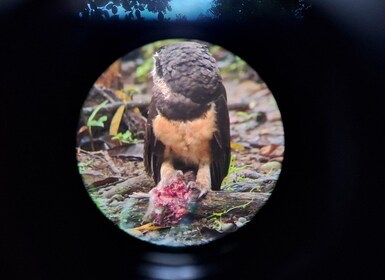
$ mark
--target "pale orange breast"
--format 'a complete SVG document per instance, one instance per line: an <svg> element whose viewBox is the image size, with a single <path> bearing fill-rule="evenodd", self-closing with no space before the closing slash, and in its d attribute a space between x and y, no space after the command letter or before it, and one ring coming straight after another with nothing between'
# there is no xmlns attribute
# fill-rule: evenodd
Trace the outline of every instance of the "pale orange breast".
<svg viewBox="0 0 385 280"><path fill-rule="evenodd" d="M206 164L211 162L211 153L210 142L213 137L213 134L217 129L215 117L215 109L214 106L201 118L190 121L179 121L169 120L160 114L153 120L153 128L156 138L164 144L167 152L171 152L176 155L187 163L200 164Z"/></svg>

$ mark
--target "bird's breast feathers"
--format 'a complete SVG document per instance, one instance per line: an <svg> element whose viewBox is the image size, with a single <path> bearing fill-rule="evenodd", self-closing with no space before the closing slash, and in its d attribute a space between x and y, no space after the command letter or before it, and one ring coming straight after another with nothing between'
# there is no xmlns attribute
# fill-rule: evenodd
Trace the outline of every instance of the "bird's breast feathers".
<svg viewBox="0 0 385 280"><path fill-rule="evenodd" d="M158 114L153 121L153 130L156 138L162 142L165 146L165 157L169 157L170 155L174 155L185 161L186 163L197 164L207 164L211 163L211 152L210 143L217 128L216 119L216 113L214 104L212 104L211 108L199 118L189 121L169 120L161 114Z"/></svg>

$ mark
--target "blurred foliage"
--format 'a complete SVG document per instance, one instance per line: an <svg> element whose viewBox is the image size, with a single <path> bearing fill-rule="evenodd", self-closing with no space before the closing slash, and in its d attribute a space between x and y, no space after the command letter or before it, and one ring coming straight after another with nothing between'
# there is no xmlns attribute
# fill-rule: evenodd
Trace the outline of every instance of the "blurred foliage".
<svg viewBox="0 0 385 280"><path fill-rule="evenodd" d="M136 78L136 81L140 83L145 82L153 67L153 59L151 58L146 58L142 64L136 68L135 74Z"/></svg>
<svg viewBox="0 0 385 280"><path fill-rule="evenodd" d="M211 45L209 48L210 53L212 54L217 61L218 66L221 74L224 79L229 75L239 77L244 73L251 70L250 68L244 60L221 47L217 45Z"/></svg>
<svg viewBox="0 0 385 280"><path fill-rule="evenodd" d="M108 19L119 19L119 10L124 12L124 20L143 20L142 13L145 10L152 13L157 14L157 19L160 21L164 20L164 15L167 11L171 11L172 9L170 4L171 0L86 0L86 5L83 6L83 11L80 13L83 18L86 18L90 17L103 20Z"/></svg>
<svg viewBox="0 0 385 280"><path fill-rule="evenodd" d="M247 71L246 66L247 66L246 62L239 57L237 56L235 56L233 62L228 64L226 67L221 67L220 69L222 76L226 76L228 74L235 74L239 76L246 71Z"/></svg>
<svg viewBox="0 0 385 280"><path fill-rule="evenodd" d="M206 11L206 15L202 14L197 20L207 20L244 21L259 16L293 16L300 19L303 18L306 12L310 7L310 0L212 0L212 6ZM155 14L158 21L164 21L166 13L172 11L172 0L86 0L82 6L81 17L86 19L90 18L102 20L122 19L130 21L134 20L138 21L145 20L141 12L146 11ZM187 17L179 12L174 20L178 21L187 21ZM119 13L121 16L119 19Z"/></svg>
<svg viewBox="0 0 385 280"><path fill-rule="evenodd" d="M209 11L210 14L215 18L221 20L242 21L249 20L254 17L263 16L288 16L293 15L296 17L301 19L304 15L307 9L310 8L310 0L239 0L235 1L229 0L212 0L213 4Z"/></svg>

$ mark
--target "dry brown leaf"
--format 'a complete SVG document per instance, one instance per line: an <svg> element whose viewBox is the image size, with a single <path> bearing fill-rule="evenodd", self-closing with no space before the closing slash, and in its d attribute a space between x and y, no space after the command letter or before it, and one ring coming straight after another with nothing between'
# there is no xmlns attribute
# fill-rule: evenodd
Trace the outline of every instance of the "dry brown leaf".
<svg viewBox="0 0 385 280"><path fill-rule="evenodd" d="M282 157L284 152L284 147L280 145L271 144L261 148L259 152L260 155L263 156L271 158L278 157Z"/></svg>
<svg viewBox="0 0 385 280"><path fill-rule="evenodd" d="M106 178L98 181L94 181L91 185L90 183L89 188L97 188L99 187L108 185L116 182L119 181L119 178L115 177L108 177Z"/></svg>
<svg viewBox="0 0 385 280"><path fill-rule="evenodd" d="M133 229L133 230L137 230L141 232L144 232L153 231L161 229L170 228L170 226L157 226L153 225L150 221L150 223L148 223L144 225L134 228Z"/></svg>
<svg viewBox="0 0 385 280"><path fill-rule="evenodd" d="M275 150L270 154L270 157L274 158L281 157L283 156L284 152L284 146L278 145L280 146L277 146Z"/></svg>
<svg viewBox="0 0 385 280"><path fill-rule="evenodd" d="M118 59L101 75L95 83L100 86L102 86L108 88L113 88L114 83L120 75L121 64L121 60L119 59Z"/></svg>
<svg viewBox="0 0 385 280"><path fill-rule="evenodd" d="M134 159L143 159L143 152L144 146L141 142L136 144L125 144L118 146L115 147L108 150L109 155L113 157L129 158Z"/></svg>
<svg viewBox="0 0 385 280"><path fill-rule="evenodd" d="M88 127L86 126L81 126L83 127L79 127L81 128L79 129L77 134L79 134L83 133L83 132L88 130Z"/></svg>
<svg viewBox="0 0 385 280"><path fill-rule="evenodd" d="M265 146L261 148L259 154L263 156L268 156L273 152L276 147L276 145L271 144L266 146Z"/></svg>
<svg viewBox="0 0 385 280"><path fill-rule="evenodd" d="M117 110L114 115L111 122L110 126L109 133L111 136L115 136L118 132L119 127L121 122L125 107L125 105L121 105Z"/></svg>
<svg viewBox="0 0 385 280"><path fill-rule="evenodd" d="M241 151L245 150L245 147L244 146L240 144L235 142L231 142L230 145L232 150L236 150Z"/></svg>
<svg viewBox="0 0 385 280"><path fill-rule="evenodd" d="M131 96L130 96L122 90L116 90L114 93L116 97L123 101L124 102L128 102L132 101L132 100Z"/></svg>

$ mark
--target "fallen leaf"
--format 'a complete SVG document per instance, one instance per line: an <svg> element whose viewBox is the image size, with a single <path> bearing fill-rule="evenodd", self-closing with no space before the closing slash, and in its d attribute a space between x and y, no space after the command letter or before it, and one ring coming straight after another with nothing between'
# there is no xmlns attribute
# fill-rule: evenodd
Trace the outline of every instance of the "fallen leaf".
<svg viewBox="0 0 385 280"><path fill-rule="evenodd" d="M115 157L129 158L138 159L143 159L143 152L144 146L141 142L136 144L126 144L119 146L117 146L108 150L109 155Z"/></svg>
<svg viewBox="0 0 385 280"><path fill-rule="evenodd" d="M124 102L128 102L132 101L132 99L130 95L128 94L123 90L116 90L114 93L116 97L117 97Z"/></svg>
<svg viewBox="0 0 385 280"><path fill-rule="evenodd" d="M84 133L83 132L88 130L88 127L87 126L83 126L79 128L81 129L78 130L78 134Z"/></svg>
<svg viewBox="0 0 385 280"><path fill-rule="evenodd" d="M109 132L109 133L111 136L115 136L118 132L119 128L123 115L125 109L125 105L121 105L117 110L114 115L111 121Z"/></svg>
<svg viewBox="0 0 385 280"><path fill-rule="evenodd" d="M272 152L276 149L276 145L272 144L265 146L261 148L259 153L260 155L269 157Z"/></svg>
<svg viewBox="0 0 385 280"><path fill-rule="evenodd" d="M131 230L141 231L139 232L144 232L153 231L161 229L170 228L170 226L157 226L153 225L153 223L151 222L149 223L148 223L144 225L134 228Z"/></svg>
<svg viewBox="0 0 385 280"><path fill-rule="evenodd" d="M284 153L284 146L280 145L270 154L271 159L272 158L275 158L282 157Z"/></svg>
<svg viewBox="0 0 385 280"><path fill-rule="evenodd" d="M282 157L284 153L284 146L280 145L271 144L261 148L259 153L261 156L270 157L268 158Z"/></svg>
<svg viewBox="0 0 385 280"><path fill-rule="evenodd" d="M242 145L238 143L232 141L230 144L232 150L236 150L241 151L245 150L245 147Z"/></svg>
<svg viewBox="0 0 385 280"><path fill-rule="evenodd" d="M100 86L103 86L107 88L113 88L114 84L119 77L120 76L121 60L119 59L109 66L109 67L98 79L95 83Z"/></svg>
<svg viewBox="0 0 385 280"><path fill-rule="evenodd" d="M90 183L89 188L96 188L110 184L114 183L120 180L119 178L115 177L108 177L106 178L98 181L94 181L91 185Z"/></svg>

